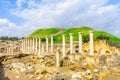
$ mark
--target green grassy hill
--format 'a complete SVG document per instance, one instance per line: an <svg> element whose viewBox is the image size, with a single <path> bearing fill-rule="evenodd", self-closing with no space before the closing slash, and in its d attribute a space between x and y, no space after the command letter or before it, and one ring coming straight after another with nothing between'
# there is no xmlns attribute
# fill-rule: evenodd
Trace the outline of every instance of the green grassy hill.
<svg viewBox="0 0 120 80"><path fill-rule="evenodd" d="M45 29L39 29L35 31L27 37L32 38L45 38L47 36L51 36L49 35L55 34L62 30L63 29L57 28L49 28Z"/></svg>
<svg viewBox="0 0 120 80"><path fill-rule="evenodd" d="M103 31L97 31L91 28L87 27L77 27L75 28L64 29L56 28L40 29L36 30L36 31L29 35L29 37L36 38L45 38L45 36L51 37L49 36L54 34L54 41L57 42L57 43L62 41L62 34L65 34L66 38L66 41L70 42L69 41L69 33L73 33L74 37L74 40L77 41L78 41L78 32L82 32L83 37L83 41L85 42L89 41L89 31L92 31L90 30L94 31L94 38L95 40L102 39L116 42L120 42L120 38L119 38L108 33Z"/></svg>

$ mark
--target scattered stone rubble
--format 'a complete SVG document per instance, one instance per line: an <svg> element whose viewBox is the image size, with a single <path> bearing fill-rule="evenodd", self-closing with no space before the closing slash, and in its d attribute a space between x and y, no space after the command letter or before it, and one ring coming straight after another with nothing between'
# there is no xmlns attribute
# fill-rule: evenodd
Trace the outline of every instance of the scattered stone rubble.
<svg viewBox="0 0 120 80"><path fill-rule="evenodd" d="M112 64L111 62L112 66L108 67L107 65L108 65L106 60L102 59L101 58L104 58L104 56L100 56L100 57L101 61L100 60L100 65L96 65L89 63L83 62L76 60L72 60L71 62L70 58L66 58L60 65L63 65L59 67L56 67L55 57L54 55L49 55L39 56L39 57L35 55L18 58L8 59L7 61L3 61L2 64L4 64L5 71L6 70L10 70L16 73L20 73L18 74L24 73L28 75L28 77L33 78L35 78L37 80L102 80L107 76L113 75L116 76L120 75L120 67L119 58L117 61L117 58L112 60L117 62L117 64L113 65L114 63ZM113 59L115 55L113 55L112 57ZM117 57L120 56L119 54ZM18 78L19 80L19 77Z"/></svg>

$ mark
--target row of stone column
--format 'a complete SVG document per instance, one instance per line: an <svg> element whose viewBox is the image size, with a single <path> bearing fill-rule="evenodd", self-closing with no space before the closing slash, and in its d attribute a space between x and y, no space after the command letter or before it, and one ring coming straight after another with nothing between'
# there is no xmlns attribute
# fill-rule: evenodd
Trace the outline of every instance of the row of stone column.
<svg viewBox="0 0 120 80"><path fill-rule="evenodd" d="M90 31L90 39L89 44L90 42L89 47L90 45L90 51L89 55L93 56L94 52L94 38L93 31ZM70 35L70 54L71 54L75 53L73 51L73 41L74 43L73 38L73 34L72 33L68 34ZM77 33L79 34L79 53L83 54L82 53L82 32ZM65 46L65 36L64 33L62 39L63 37L63 45L62 43L63 47L63 58L65 55L65 49L66 51Z"/></svg>
<svg viewBox="0 0 120 80"><path fill-rule="evenodd" d="M14 50L13 46L10 46L6 48L7 50L7 54L14 54Z"/></svg>
<svg viewBox="0 0 120 80"><path fill-rule="evenodd" d="M46 35L46 44L45 44L41 43L41 39L40 38L38 39L26 39L22 40L22 51L25 53L38 53L40 56L40 53L45 52L49 52L49 45L48 38ZM93 56L94 52L94 42L93 35L94 37L93 32L94 31L90 31L90 51L89 55ZM67 56L66 55L66 43L65 36L63 33L62 38L62 49L63 57ZM74 38L72 33L68 34L70 35L70 54L71 54L75 53L73 51L73 43L74 45L73 41L74 42L73 38ZM83 54L82 53L82 32L77 33L79 34L79 53ZM54 47L53 44L54 46L53 36L51 36L50 51L52 53L54 53L54 49L53 51ZM46 45L46 48L45 46Z"/></svg>
<svg viewBox="0 0 120 80"><path fill-rule="evenodd" d="M39 38L38 40L37 38L35 39L36 38L30 39L26 39L22 40L21 47L21 51L24 53L35 53L40 55L40 53L45 52L49 52L49 47L48 37L46 37L46 43L47 44L41 43L41 39ZM53 36L51 36L51 51L50 52L53 53ZM46 48L45 46L46 45Z"/></svg>
<svg viewBox="0 0 120 80"><path fill-rule="evenodd" d="M92 56L94 55L94 36L93 31L90 31L90 36L89 34L90 39L89 44L90 48L90 52L89 55ZM63 33L62 38L62 43L63 41L62 46L63 58L66 56L65 51L66 53L65 49L66 51L65 44L65 36ZM82 53L82 32L79 32L79 53ZM70 54L74 53L73 52L73 34L72 33L68 34L70 35ZM56 54L56 67L60 67L60 62L59 51L57 51Z"/></svg>

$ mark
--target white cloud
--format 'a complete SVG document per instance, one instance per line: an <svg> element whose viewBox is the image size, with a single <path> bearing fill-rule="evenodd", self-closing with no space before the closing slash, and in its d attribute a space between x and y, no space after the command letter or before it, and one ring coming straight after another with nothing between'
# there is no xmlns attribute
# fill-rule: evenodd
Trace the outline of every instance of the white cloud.
<svg viewBox="0 0 120 80"><path fill-rule="evenodd" d="M90 26L96 29L108 31L108 32L118 36L120 37L120 36L117 30L120 30L119 26L120 24L120 4L110 5L106 5L106 4L108 0L42 0L39 2L36 1L38 0L17 0L17 4L16 2L17 8L13 9L10 10L11 14L15 15L22 18L26 20L26 23L22 25L24 26L21 28L26 28L23 30L28 32L25 34L29 33L38 28L53 27L61 27L65 28L70 27L77 26L81 25L79 26L85 25ZM24 8L23 5L25 4L28 6Z"/></svg>
<svg viewBox="0 0 120 80"><path fill-rule="evenodd" d="M34 30L36 29L33 27L28 28L28 26L26 25L21 26L17 26L17 25L11 22L7 19L3 18L5 19L0 19L0 36L17 36L22 37L23 36L27 36L29 32L30 33L33 29ZM28 31L28 29L29 29L29 30Z"/></svg>
<svg viewBox="0 0 120 80"><path fill-rule="evenodd" d="M11 34L12 30L17 28L15 24L10 22L9 20L5 19L0 19L0 35L8 35ZM3 34L3 33L4 33L5 34Z"/></svg>

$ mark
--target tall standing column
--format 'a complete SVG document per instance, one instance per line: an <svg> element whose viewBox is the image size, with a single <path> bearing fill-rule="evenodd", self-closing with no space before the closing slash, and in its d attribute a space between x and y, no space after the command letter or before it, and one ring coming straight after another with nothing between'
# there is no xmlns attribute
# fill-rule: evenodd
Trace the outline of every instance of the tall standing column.
<svg viewBox="0 0 120 80"><path fill-rule="evenodd" d="M53 53L53 36L51 36L51 53Z"/></svg>
<svg viewBox="0 0 120 80"><path fill-rule="evenodd" d="M28 39L26 39L26 53L28 53Z"/></svg>
<svg viewBox="0 0 120 80"><path fill-rule="evenodd" d="M34 37L32 41L33 48L32 49L34 54L35 50L35 42Z"/></svg>
<svg viewBox="0 0 120 80"><path fill-rule="evenodd" d="M48 52L48 37L46 35L46 52Z"/></svg>
<svg viewBox="0 0 120 80"><path fill-rule="evenodd" d="M36 37L35 43L36 41L35 46L35 52L37 53L38 52L37 48L37 44L38 42Z"/></svg>
<svg viewBox="0 0 120 80"><path fill-rule="evenodd" d="M27 52L29 55L29 39L27 39Z"/></svg>
<svg viewBox="0 0 120 80"><path fill-rule="evenodd" d="M23 40L21 40L20 47L21 52L23 52Z"/></svg>
<svg viewBox="0 0 120 80"><path fill-rule="evenodd" d="M10 55L11 53L11 47L9 45L8 51Z"/></svg>
<svg viewBox="0 0 120 80"><path fill-rule="evenodd" d="M28 39L28 54L30 54L30 39Z"/></svg>
<svg viewBox="0 0 120 80"><path fill-rule="evenodd" d="M27 53L27 38L25 41L25 53Z"/></svg>
<svg viewBox="0 0 120 80"><path fill-rule="evenodd" d="M62 48L63 54L63 58L66 56L65 51L65 35L64 34L62 35L63 43Z"/></svg>
<svg viewBox="0 0 120 80"><path fill-rule="evenodd" d="M95 32L91 31L90 32L90 55L93 56L94 54L94 34L93 33Z"/></svg>
<svg viewBox="0 0 120 80"><path fill-rule="evenodd" d="M29 44L30 48L30 53L32 53L32 39L30 39L30 46Z"/></svg>
<svg viewBox="0 0 120 80"><path fill-rule="evenodd" d="M38 55L40 55L41 51L41 39L39 37L39 50Z"/></svg>
<svg viewBox="0 0 120 80"><path fill-rule="evenodd" d="M73 34L72 33L68 34L70 35L70 54L74 53L73 52Z"/></svg>
<svg viewBox="0 0 120 80"><path fill-rule="evenodd" d="M7 47L7 54L9 54L9 47Z"/></svg>
<svg viewBox="0 0 120 80"><path fill-rule="evenodd" d="M23 41L23 51L25 54L25 38Z"/></svg>
<svg viewBox="0 0 120 80"><path fill-rule="evenodd" d="M82 32L79 32L79 53L83 54L82 53Z"/></svg>
<svg viewBox="0 0 120 80"><path fill-rule="evenodd" d="M12 44L11 48L12 52L10 53L14 54L14 45Z"/></svg>
<svg viewBox="0 0 120 80"><path fill-rule="evenodd" d="M44 51L44 44L42 44L42 54Z"/></svg>

